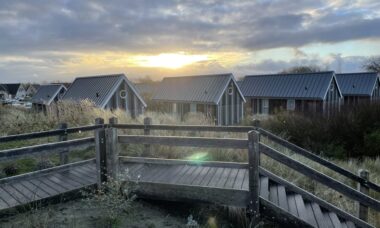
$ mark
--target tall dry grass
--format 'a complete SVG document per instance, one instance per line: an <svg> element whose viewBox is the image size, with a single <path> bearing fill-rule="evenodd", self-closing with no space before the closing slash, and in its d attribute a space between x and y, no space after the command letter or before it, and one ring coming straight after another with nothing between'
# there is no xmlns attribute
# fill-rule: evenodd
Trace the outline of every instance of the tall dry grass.
<svg viewBox="0 0 380 228"><path fill-rule="evenodd" d="M189 114L182 123L177 116L169 114L150 112L144 114L135 119L121 110L111 111L102 110L94 107L89 101L84 101L80 104L67 102L61 102L50 108L46 114L12 108L13 107L0 107L0 135L6 135L45 130L55 129L60 122L64 122L68 123L70 127L93 124L96 117L100 117L106 120L112 117L117 117L120 123L137 123L142 124L145 117L151 117L154 124L209 125L213 123L203 115L198 113ZM144 146L140 145L129 145L127 146L122 146L121 155L136 156L147 156L161 158L206 160L247 162L247 150L240 150L200 148L153 146L152 154L144 155ZM355 213L355 203L342 195L322 185L317 183L289 168L276 162L269 158L262 156L261 164L270 171L290 181L303 188L353 214ZM329 159L334 163L355 173L360 169L364 168L370 171L370 180L380 185L380 158L372 158L364 157L361 159L347 159L349 160ZM299 161L355 188L355 184L343 177L311 161L299 156L284 148L269 141L263 139L265 143L273 147ZM202 132L162 131L152 131L152 135L170 135L202 137L239 138L247 138L247 133ZM55 141L57 137L37 140L30 140L7 145L7 147L19 147L20 145L35 144L47 141ZM370 222L380 228L380 214L370 210ZM88 158L95 155L93 151L88 151L85 155L82 151L75 152L77 160L85 156ZM119 130L119 134L142 134L142 130ZM94 134L90 132L89 133L73 134L71 138L88 136ZM252 124L252 117L247 117L242 123L246 125ZM379 194L375 194L371 191L371 196L380 199ZM0 144L0 149L5 147ZM57 156L50 159L57 159Z"/></svg>

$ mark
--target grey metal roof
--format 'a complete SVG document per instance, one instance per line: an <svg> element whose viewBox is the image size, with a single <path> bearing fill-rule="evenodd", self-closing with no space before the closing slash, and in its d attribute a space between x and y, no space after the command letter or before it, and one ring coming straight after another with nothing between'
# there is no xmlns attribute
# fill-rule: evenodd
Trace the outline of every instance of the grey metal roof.
<svg viewBox="0 0 380 228"><path fill-rule="evenodd" d="M345 96L349 95L360 96L372 96L373 91L375 87L376 83L379 79L379 77L377 73L373 72L362 72L360 73L352 73L336 74L337 81L341 89L343 95Z"/></svg>
<svg viewBox="0 0 380 228"><path fill-rule="evenodd" d="M104 108L107 103L117 89L121 82L126 81L129 86L135 93L139 99L140 99L144 106L146 106L146 104L135 88L134 84L129 81L124 74L115 74L111 75L106 75L83 77L77 77L71 85L63 98L65 100L79 101L84 100L89 100L99 107Z"/></svg>
<svg viewBox="0 0 380 228"><path fill-rule="evenodd" d="M46 105L50 105L51 103L59 93L63 87L64 91L65 90L67 89L62 85L54 84L56 85L41 85L36 93L32 98L32 103L42 104Z"/></svg>
<svg viewBox="0 0 380 228"><path fill-rule="evenodd" d="M242 82L240 87L245 97L277 98L302 99L324 100L332 80L335 80L334 71L329 71L327 72L306 73L300 74L280 74L256 75L246 76Z"/></svg>
<svg viewBox="0 0 380 228"><path fill-rule="evenodd" d="M135 84L136 87L141 94L152 94L152 95L156 94L156 92L159 86L160 82L150 82L148 83L139 83Z"/></svg>
<svg viewBox="0 0 380 228"><path fill-rule="evenodd" d="M229 83L232 79L235 84L237 84L232 74L228 73L229 74L203 75L193 76L171 77L164 78L158 87L156 93L153 98L153 100L167 101L184 102L188 102L209 103L218 104L221 97L228 86ZM244 100L243 94L239 91L239 92Z"/></svg>

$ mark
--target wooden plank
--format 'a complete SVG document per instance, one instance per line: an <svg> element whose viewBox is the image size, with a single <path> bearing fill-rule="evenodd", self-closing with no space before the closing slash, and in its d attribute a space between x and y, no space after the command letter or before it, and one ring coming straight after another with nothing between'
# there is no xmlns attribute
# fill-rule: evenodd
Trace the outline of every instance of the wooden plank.
<svg viewBox="0 0 380 228"><path fill-rule="evenodd" d="M59 193L57 194L61 194L68 191L66 190L68 189L61 187L63 186L58 185L54 182L45 177L42 177L37 180L39 180L47 185L51 188L56 190Z"/></svg>
<svg viewBox="0 0 380 228"><path fill-rule="evenodd" d="M326 221L324 216L319 205L317 203L313 202L312 201L311 206L312 207L314 214L314 216L317 222L319 227L330 227L326 224L325 220Z"/></svg>
<svg viewBox="0 0 380 228"><path fill-rule="evenodd" d="M73 170L75 169L71 170L70 173L74 176L75 176L78 181L83 182L87 181L93 183L97 183L97 178L94 176L85 175L84 173L86 173L85 171L78 169Z"/></svg>
<svg viewBox="0 0 380 228"><path fill-rule="evenodd" d="M249 148L247 147L248 141L245 139L210 138L198 137L187 137L165 136L153 136L131 135L124 135L118 137L119 143L130 144L138 144L163 145L172 146L195 147L201 147L224 148L228 148L245 149Z"/></svg>
<svg viewBox="0 0 380 228"><path fill-rule="evenodd" d="M72 170L72 172L76 172L81 174L84 177L82 178L87 178L92 181L97 181L97 176L87 168L85 167L77 167L77 168Z"/></svg>
<svg viewBox="0 0 380 228"><path fill-rule="evenodd" d="M17 204L23 204L29 201L29 199L27 198L14 188L10 185L9 184L5 184L1 186L3 187L2 188L10 195L19 203Z"/></svg>
<svg viewBox="0 0 380 228"><path fill-rule="evenodd" d="M230 162L208 161L199 161L189 160L173 159L151 158L140 157L136 157L120 156L119 160L123 163L147 163L152 164L173 165L196 165L201 166L216 167L237 168L248 168L248 164L246 163Z"/></svg>
<svg viewBox="0 0 380 228"><path fill-rule="evenodd" d="M341 228L341 224L340 220L336 214L332 212L329 212L328 214L335 228Z"/></svg>
<svg viewBox="0 0 380 228"><path fill-rule="evenodd" d="M341 222L341 227L344 228L348 228L346 223L344 221L342 224Z"/></svg>
<svg viewBox="0 0 380 228"><path fill-rule="evenodd" d="M4 209L9 208L9 206L5 200L3 200L0 196L0 210Z"/></svg>
<svg viewBox="0 0 380 228"><path fill-rule="evenodd" d="M166 175L159 178L159 181L162 183L169 183L170 180L179 173L180 173L180 171L184 168L186 167L182 165L177 165L179 166L171 166L170 172Z"/></svg>
<svg viewBox="0 0 380 228"><path fill-rule="evenodd" d="M248 181L249 177L249 171L247 170L245 170L244 176L244 180L242 184L242 188L240 189L244 190L248 190L249 188L249 179Z"/></svg>
<svg viewBox="0 0 380 228"><path fill-rule="evenodd" d="M228 177L226 184L225 182L224 188L232 189L234 185L235 181L236 183L237 176L239 169L231 169L230 172L229 179Z"/></svg>
<svg viewBox="0 0 380 228"><path fill-rule="evenodd" d="M80 188L84 186L83 184L77 181L72 177L73 176L68 174L66 175L67 174L62 175L61 173L57 173L53 174L53 177L55 177L60 180L63 180L74 188Z"/></svg>
<svg viewBox="0 0 380 228"><path fill-rule="evenodd" d="M205 167L200 166L196 166L196 168L193 173L186 178L186 181L182 182L182 184L191 185L194 181L200 174L204 168Z"/></svg>
<svg viewBox="0 0 380 228"><path fill-rule="evenodd" d="M201 180L200 186L208 186L209 182L210 183L214 176L218 168L209 168L211 169L207 174L202 181Z"/></svg>
<svg viewBox="0 0 380 228"><path fill-rule="evenodd" d="M24 186L19 183L11 183L12 187L22 194L25 198L27 202L35 201L36 200L40 199L40 198L36 193L31 191Z"/></svg>
<svg viewBox="0 0 380 228"><path fill-rule="evenodd" d="M315 196L308 192L289 182L277 176L265 169L261 167L260 168L260 174L266 176L267 176L273 181L282 185L283 185L289 190L302 195L303 198L310 201L315 202L322 206L324 208L335 213L341 217L347 220L352 221L360 227L365 227L367 228L374 227L369 224L357 218L346 212L327 202Z"/></svg>
<svg viewBox="0 0 380 228"><path fill-rule="evenodd" d="M169 181L170 184L174 184L188 171L191 167L186 165L186 167L185 165L178 174L173 176L174 177L170 180Z"/></svg>
<svg viewBox="0 0 380 228"><path fill-rule="evenodd" d="M297 211L300 218L304 221L308 222L308 215L306 214L306 210L304 202L302 196L298 194L296 194L294 195L297 208Z"/></svg>
<svg viewBox="0 0 380 228"><path fill-rule="evenodd" d="M326 225L328 225L325 227L333 228L335 227L329 215L329 212L323 212L324 220Z"/></svg>
<svg viewBox="0 0 380 228"><path fill-rule="evenodd" d="M224 169L225 168L217 168L217 169L214 176L213 177L210 181L208 185L206 186L211 187L216 187L223 173Z"/></svg>
<svg viewBox="0 0 380 228"><path fill-rule="evenodd" d="M157 165L150 167L148 173L143 180L143 181L150 182L157 182L156 179L158 176L164 173L165 174L168 168L167 166L161 166L163 165L155 166Z"/></svg>
<svg viewBox="0 0 380 228"><path fill-rule="evenodd" d="M9 207L13 207L19 204L19 202L11 195L0 186L0 196L3 201L6 202Z"/></svg>
<svg viewBox="0 0 380 228"><path fill-rule="evenodd" d="M187 181L188 177L195 171L197 167L195 166L190 166L190 168L174 183L177 184L182 184Z"/></svg>
<svg viewBox="0 0 380 228"><path fill-rule="evenodd" d="M72 150L75 149L85 149L89 147L94 146L94 138L90 137L88 138L70 140L62 142L57 142L44 144L25 147L13 149L9 149L0 151L0 160L6 160L18 158L37 154L46 153L58 153L62 151L62 149Z"/></svg>
<svg viewBox="0 0 380 228"><path fill-rule="evenodd" d="M46 192L49 196L53 196L61 193L57 190L53 188L51 188L51 187L40 180L38 179L33 179L29 180L29 181L36 186L40 186L42 190Z"/></svg>
<svg viewBox="0 0 380 228"><path fill-rule="evenodd" d="M307 215L307 219L306 221L313 225L313 226L318 228L319 227L314 214L311 204L308 202L309 203L305 203L305 212Z"/></svg>
<svg viewBox="0 0 380 228"><path fill-rule="evenodd" d="M279 206L278 193L278 189L277 191L278 186L275 184L270 184L269 189L269 200L274 204L278 206Z"/></svg>
<svg viewBox="0 0 380 228"><path fill-rule="evenodd" d="M268 200L269 200L269 178L267 177L262 177L264 176L260 177L260 196L265 199Z"/></svg>
<svg viewBox="0 0 380 228"><path fill-rule="evenodd" d="M287 197L285 189L285 187L281 185L278 185L278 189L277 187L278 192L278 196L279 206L285 210L287 211L289 210L287 201Z"/></svg>
<svg viewBox="0 0 380 228"><path fill-rule="evenodd" d="M234 189L240 189L238 190L242 189L242 185L244 180L244 174L246 170L244 169L239 169L238 172L233 188Z"/></svg>
<svg viewBox="0 0 380 228"><path fill-rule="evenodd" d="M295 198L295 195L293 194L288 194L287 201L288 199L289 211L290 213L297 217L299 216L297 209Z"/></svg>
<svg viewBox="0 0 380 228"><path fill-rule="evenodd" d="M346 221L347 227L350 228L355 228L355 227L354 223L350 221Z"/></svg>
<svg viewBox="0 0 380 228"><path fill-rule="evenodd" d="M231 171L231 169L227 168L226 167L223 171L222 175L220 176L219 180L216 185L216 187L223 188L225 185L230 175Z"/></svg>
<svg viewBox="0 0 380 228"><path fill-rule="evenodd" d="M192 185L200 186L202 182L206 177L210 171L211 169L211 167L203 167L203 168L199 174L193 181L191 184Z"/></svg>
<svg viewBox="0 0 380 228"><path fill-rule="evenodd" d="M360 202L365 205L378 211L380 211L380 201L366 195L350 187L345 184L326 175L316 170L309 167L309 166L305 165L298 161L285 155L278 151L263 144L260 144L262 148L261 152L268 156L305 175L333 189L343 194L352 199Z"/></svg>
<svg viewBox="0 0 380 228"><path fill-rule="evenodd" d="M59 186L63 188L67 191L70 191L76 188L65 180L67 179L60 179L58 178L53 174L51 175L46 176L47 179L55 183L57 187L58 186Z"/></svg>
<svg viewBox="0 0 380 228"><path fill-rule="evenodd" d="M50 197L50 195L41 189L40 186L36 186L32 183L29 181L21 181L20 184L22 184L24 186L32 192L33 192L41 198L45 198Z"/></svg>

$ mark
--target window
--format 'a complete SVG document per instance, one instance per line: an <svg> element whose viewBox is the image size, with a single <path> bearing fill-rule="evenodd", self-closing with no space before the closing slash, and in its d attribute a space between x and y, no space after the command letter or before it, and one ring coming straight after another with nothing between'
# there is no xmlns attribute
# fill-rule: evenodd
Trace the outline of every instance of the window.
<svg viewBox="0 0 380 228"><path fill-rule="evenodd" d="M334 91L334 85L333 82L330 86L330 91Z"/></svg>
<svg viewBox="0 0 380 228"><path fill-rule="evenodd" d="M261 113L265 114L269 114L269 100L267 99L263 99L262 102L262 110L263 112Z"/></svg>
<svg viewBox="0 0 380 228"><path fill-rule="evenodd" d="M233 95L233 88L231 85L228 89L228 93L229 95Z"/></svg>
<svg viewBox="0 0 380 228"><path fill-rule="evenodd" d="M287 101L287 110L294 111L295 109L295 100L294 99L290 99L288 100Z"/></svg>
<svg viewBox="0 0 380 228"><path fill-rule="evenodd" d="M125 99L127 96L127 92L125 90L121 90L119 96L120 94L120 98Z"/></svg>

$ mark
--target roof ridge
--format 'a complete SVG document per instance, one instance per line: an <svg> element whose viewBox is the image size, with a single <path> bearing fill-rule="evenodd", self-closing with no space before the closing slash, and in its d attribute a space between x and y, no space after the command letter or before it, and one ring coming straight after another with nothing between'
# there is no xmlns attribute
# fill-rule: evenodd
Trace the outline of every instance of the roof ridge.
<svg viewBox="0 0 380 228"><path fill-rule="evenodd" d="M75 80L78 79L94 78L109 77L114 77L125 76L125 74L123 73L120 73L116 74L112 74L98 75L88 76L84 76L76 77Z"/></svg>
<svg viewBox="0 0 380 228"><path fill-rule="evenodd" d="M269 74L265 74L249 75L244 76L247 77L255 77L272 76L279 76L290 75L294 75L299 76L299 75L316 74L322 74L333 73L333 74L336 72L332 71L322 71L318 72L314 72L300 73L283 73Z"/></svg>
<svg viewBox="0 0 380 228"><path fill-rule="evenodd" d="M362 74L380 74L377 72L351 72L349 73L338 73L335 75L347 75Z"/></svg>
<svg viewBox="0 0 380 228"><path fill-rule="evenodd" d="M201 75L203 74L199 75L191 75L177 76L169 77L165 77L161 80L170 79L187 78L206 77L211 77L226 76L234 75L231 73L225 73L221 74L209 74Z"/></svg>

